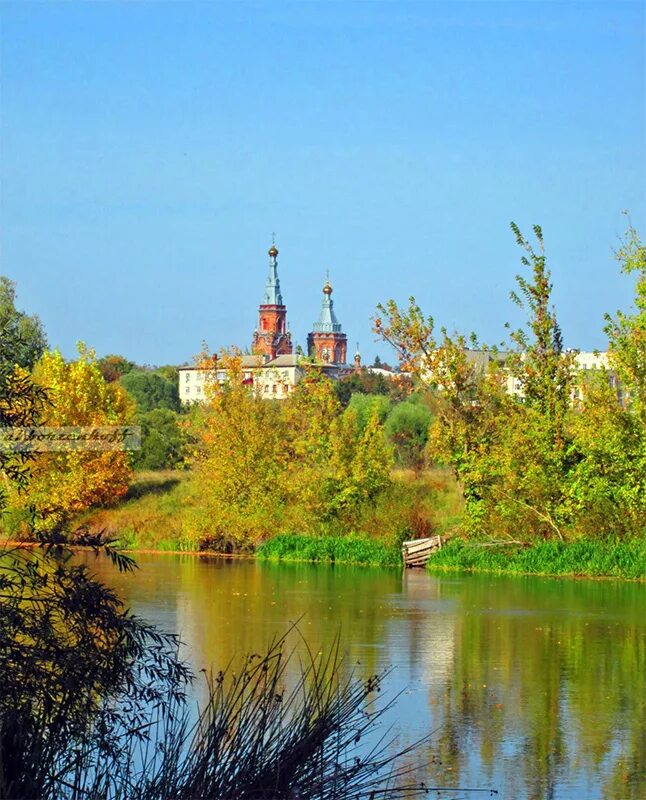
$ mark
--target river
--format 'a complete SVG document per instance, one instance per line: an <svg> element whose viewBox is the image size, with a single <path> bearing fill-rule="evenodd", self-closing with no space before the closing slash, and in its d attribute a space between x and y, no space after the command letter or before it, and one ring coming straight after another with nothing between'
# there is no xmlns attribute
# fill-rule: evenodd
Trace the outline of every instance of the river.
<svg viewBox="0 0 646 800"><path fill-rule="evenodd" d="M431 575L422 571L231 561L190 556L140 554L137 559L141 569L134 575L121 575L105 560L88 558L101 579L116 588L134 612L182 636L186 655L197 673L202 667L219 669L245 652L258 652L295 622L313 649L330 643L338 631L348 660L368 674L392 666L383 694L402 692L391 715L403 745L431 733L430 742L418 752L420 768L430 785L455 788L441 797L469 797L466 788L496 789L504 800L563 799L644 800L646 790L646 585L638 583L476 575Z"/></svg>

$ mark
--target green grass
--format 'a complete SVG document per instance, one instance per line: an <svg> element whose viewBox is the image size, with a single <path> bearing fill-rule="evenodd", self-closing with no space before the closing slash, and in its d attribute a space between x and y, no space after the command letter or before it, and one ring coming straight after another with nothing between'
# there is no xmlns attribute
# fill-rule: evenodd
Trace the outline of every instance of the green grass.
<svg viewBox="0 0 646 800"><path fill-rule="evenodd" d="M399 549L360 535L314 537L300 534L283 534L275 537L259 547L257 557L264 560L281 561L301 561L327 563L340 563L382 566L401 566L401 554Z"/></svg>
<svg viewBox="0 0 646 800"><path fill-rule="evenodd" d="M197 550L199 546L198 538L194 536L191 513L196 504L195 489L188 480L189 473L178 471L138 472L127 495L114 506L90 509L77 517L73 526L85 526L94 531L103 530L118 539L121 545L128 549L149 549L165 551L184 551Z"/></svg>
<svg viewBox="0 0 646 800"><path fill-rule="evenodd" d="M428 566L429 570L453 570L562 576L614 577L630 579L646 579L646 538L626 540L608 539L601 540L580 539L569 542L551 541L542 541L528 547L510 546L491 547L460 539L450 541L430 559Z"/></svg>

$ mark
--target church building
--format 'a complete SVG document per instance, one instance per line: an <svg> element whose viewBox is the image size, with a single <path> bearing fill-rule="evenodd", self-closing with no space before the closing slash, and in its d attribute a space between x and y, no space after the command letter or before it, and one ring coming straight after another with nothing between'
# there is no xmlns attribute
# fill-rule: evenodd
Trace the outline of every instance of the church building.
<svg viewBox="0 0 646 800"><path fill-rule="evenodd" d="M342 332L342 327L334 312L332 294L333 290L328 278L323 288L323 297L321 311L318 320L313 323L313 330L308 334L307 345L308 354L317 361L326 364L345 365L347 353L347 339L346 334Z"/></svg>
<svg viewBox="0 0 646 800"><path fill-rule="evenodd" d="M288 397L305 373L302 356L294 352L287 320L287 309L283 300L278 273L278 249L273 242L269 250L269 270L264 294L259 307L258 328L253 332L251 354L240 356L244 382L252 387L263 398L280 400ZM320 314L307 338L308 353L322 372L334 380L360 367L360 361L357 353L353 367L346 365L347 349L347 338L334 311L332 297L332 287L328 279L323 288L323 296ZM222 383L227 379L226 371L218 367L216 358L213 369L184 366L179 368L179 388L180 398L183 403L203 402L208 398L207 383Z"/></svg>
<svg viewBox="0 0 646 800"><path fill-rule="evenodd" d="M291 334L287 328L286 313L286 307L283 302L277 268L277 257L279 252L274 242L268 251L269 259L269 272L263 300L259 308L259 327L254 333L252 345L252 354L262 356L269 360L274 359L278 356L292 354Z"/></svg>

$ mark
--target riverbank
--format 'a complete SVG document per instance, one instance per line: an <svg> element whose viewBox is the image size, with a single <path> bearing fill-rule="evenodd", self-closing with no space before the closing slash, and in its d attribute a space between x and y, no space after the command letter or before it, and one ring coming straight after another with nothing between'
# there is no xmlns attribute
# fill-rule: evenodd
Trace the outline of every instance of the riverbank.
<svg viewBox="0 0 646 800"><path fill-rule="evenodd" d="M538 542L529 546L509 545L490 546L486 543L482 543L461 539L452 540L430 558L427 568L431 571L461 571L550 576L619 578L646 581L646 538L622 540L607 538L598 540L580 539L564 542L551 540Z"/></svg>
<svg viewBox="0 0 646 800"><path fill-rule="evenodd" d="M126 496L114 506L90 509L75 519L71 527L104 533L132 553L177 553L219 557L246 557L274 561L402 567L400 541L436 534L459 533L461 503L455 483L446 472L435 470L420 474L404 471L393 472L394 489L388 507L381 509L365 530L360 528L348 534L298 533L279 531L261 544L243 543L237 548L218 548L204 533L203 496L189 471L139 472ZM610 538L596 540L580 539L566 542L544 541L528 546L497 546L461 538L458 534L432 557L427 568L433 571L458 571L577 577L603 577L646 581L646 538L622 541Z"/></svg>
<svg viewBox="0 0 646 800"><path fill-rule="evenodd" d="M401 548L359 535L350 535L342 537L323 536L316 537L293 534L275 536L256 550L256 557L261 560L274 561L321 563L331 564L338 563L354 565L379 566L402 566Z"/></svg>
<svg viewBox="0 0 646 800"><path fill-rule="evenodd" d="M189 471L142 472L137 474L126 496L113 506L89 509L74 520L70 529L81 528L94 532L102 531L129 550L196 552L220 550L251 553L260 547L267 558L278 560L347 561L357 563L399 563L399 547L402 540L454 531L459 524L463 502L453 478L446 470L437 469L416 473L411 470L393 470L391 487L374 504L367 504L355 526L336 524L334 520L322 520L315 530L286 529L266 532L271 544L269 551L261 541L240 540L221 548L212 535L212 520L205 515L203 490Z"/></svg>

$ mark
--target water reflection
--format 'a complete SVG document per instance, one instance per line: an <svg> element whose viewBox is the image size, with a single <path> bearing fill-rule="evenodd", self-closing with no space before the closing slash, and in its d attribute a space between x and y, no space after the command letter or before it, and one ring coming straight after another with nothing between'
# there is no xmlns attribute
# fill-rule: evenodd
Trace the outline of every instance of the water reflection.
<svg viewBox="0 0 646 800"><path fill-rule="evenodd" d="M278 565L171 556L140 556L141 569L135 577L119 575L101 560L95 563L96 571L123 594L134 611L181 634L194 667L221 667L245 653L259 650L296 620L309 643L316 647L329 645L339 629L347 659L371 673L392 664L389 689L402 692L395 710L403 744L434 731L421 772L435 785L496 787L503 798L612 798L618 800L646 797L646 586L640 584L478 576L429 576L423 572L298 565ZM295 635L290 640L295 647L303 646Z"/></svg>

